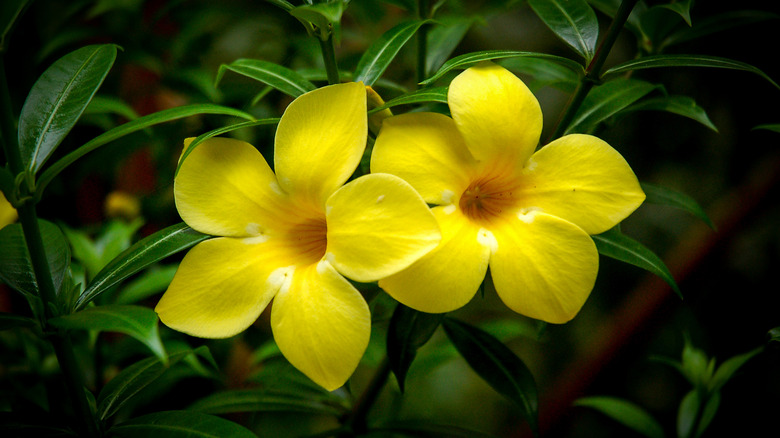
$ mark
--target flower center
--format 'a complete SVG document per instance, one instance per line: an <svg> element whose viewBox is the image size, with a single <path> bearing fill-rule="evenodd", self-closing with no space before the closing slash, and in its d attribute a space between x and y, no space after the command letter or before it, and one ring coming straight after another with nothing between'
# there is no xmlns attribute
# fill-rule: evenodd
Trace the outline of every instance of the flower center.
<svg viewBox="0 0 780 438"><path fill-rule="evenodd" d="M317 262L325 255L327 246L327 225L324 217L318 217L305 220L290 227L287 232L287 239L294 252L296 257L300 262L300 264L312 264Z"/></svg>
<svg viewBox="0 0 780 438"><path fill-rule="evenodd" d="M459 203L460 210L469 218L475 222L482 224L487 224L504 215L513 212L518 202L517 194L518 190L518 184L514 179L492 174L475 179L461 195Z"/></svg>

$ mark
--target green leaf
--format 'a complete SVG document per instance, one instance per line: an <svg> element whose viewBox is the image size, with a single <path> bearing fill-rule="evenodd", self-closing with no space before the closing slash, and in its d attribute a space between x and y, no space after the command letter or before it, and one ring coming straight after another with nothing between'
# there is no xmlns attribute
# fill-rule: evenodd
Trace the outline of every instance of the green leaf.
<svg viewBox="0 0 780 438"><path fill-rule="evenodd" d="M339 40L340 26L341 17L346 6L344 2L338 0L334 2L311 4L294 7L288 11L291 15L300 21L306 27L308 32L311 32L310 28L313 26L318 35L324 42L331 34L335 34L334 38L335 42Z"/></svg>
<svg viewBox="0 0 780 438"><path fill-rule="evenodd" d="M584 100L571 123L565 133L584 132L589 132L600 123L617 114L622 110L628 107L658 87L659 86L641 80L620 78L605 83L594 88Z"/></svg>
<svg viewBox="0 0 780 438"><path fill-rule="evenodd" d="M37 321L31 318L9 313L0 312L0 331L16 328L32 328L38 325Z"/></svg>
<svg viewBox="0 0 780 438"><path fill-rule="evenodd" d="M652 68L671 67L698 67L719 68L737 70L750 72L759 75L770 83L776 88L780 88L780 86L761 70L751 65L742 62L720 57L704 55L675 55L655 55L642 57L619 64L607 70L603 75L604 78L632 71Z"/></svg>
<svg viewBox="0 0 780 438"><path fill-rule="evenodd" d="M630 237L624 235L614 228L601 234L591 236L596 244L599 253L609 257L638 267L648 271L660 277L668 283L681 299L682 294L672 275L662 260L650 250Z"/></svg>
<svg viewBox="0 0 780 438"><path fill-rule="evenodd" d="M18 20L27 6L31 3L30 0L4 0L0 5L0 54L7 52L9 36Z"/></svg>
<svg viewBox="0 0 780 438"><path fill-rule="evenodd" d="M764 124L756 126L752 129L754 130L767 130L780 133L780 124Z"/></svg>
<svg viewBox="0 0 780 438"><path fill-rule="evenodd" d="M574 402L574 406L582 406L592 408L635 431L649 438L664 438L664 434L663 427L648 413L637 405L622 399L604 396L589 397L581 398Z"/></svg>
<svg viewBox="0 0 780 438"><path fill-rule="evenodd" d="M356 82L362 82L366 85L371 86L383 74L386 69L392 62L401 49L417 31L422 25L427 23L429 20L424 20L398 24L390 29L372 43L362 55L357 65L353 80Z"/></svg>
<svg viewBox="0 0 780 438"><path fill-rule="evenodd" d="M707 428L715 417L720 404L721 396L719 392L711 393L702 409L702 413L697 427L695 437L699 437Z"/></svg>
<svg viewBox="0 0 780 438"><path fill-rule="evenodd" d="M395 375L401 391L404 391L405 376L412 363L418 349L424 345L431 337L439 326L444 314L432 314L420 312L400 304L398 304L391 318L387 335L387 354L391 369Z"/></svg>
<svg viewBox="0 0 780 438"><path fill-rule="evenodd" d="M117 97L96 95L95 94L83 114L114 114L125 118L129 120L137 119L139 116L133 108L123 100Z"/></svg>
<svg viewBox="0 0 780 438"><path fill-rule="evenodd" d="M532 80L527 82L528 85L532 90L547 86L553 87L567 93L573 93L579 82L579 77L577 73L555 62L543 59L521 58L510 58L498 62L499 64L512 71L519 72L532 77Z"/></svg>
<svg viewBox="0 0 780 438"><path fill-rule="evenodd" d="M469 30L474 24L476 19L472 17L454 17L452 18L437 19L434 26L428 31L427 40L427 48L426 65L425 70L426 74L440 68L461 42Z"/></svg>
<svg viewBox="0 0 780 438"><path fill-rule="evenodd" d="M45 170L38 179L35 197L40 198L45 187L61 172L71 164L88 153L104 145L129 134L145 129L151 126L195 115L208 114L217 114L234 116L248 120L254 120L253 116L245 112L231 108L212 104L195 104L164 110L144 116L121 125L96 137L64 157Z"/></svg>
<svg viewBox="0 0 780 438"><path fill-rule="evenodd" d="M710 228L715 229L715 225L710 219L702 207L692 198L687 195L668 188L646 183L641 183L641 186L646 195L646 203L669 206L681 209L692 214L707 224Z"/></svg>
<svg viewBox="0 0 780 438"><path fill-rule="evenodd" d="M216 85L220 82L226 71L231 71L258 81L282 92L294 98L299 96L316 88L311 82L295 71L277 64L267 61L251 59L239 59L229 64L222 64L219 68L215 82Z"/></svg>
<svg viewBox="0 0 780 438"><path fill-rule="evenodd" d="M220 392L209 395L188 406L187 410L213 414L222 414L240 412L292 412L338 416L342 415L346 412L343 407L314 400L298 395L260 389L243 389Z"/></svg>
<svg viewBox="0 0 780 438"><path fill-rule="evenodd" d="M586 64L591 61L595 53L595 49L598 38L599 27L597 18L595 13L585 0L527 0L530 6L541 20L564 42L585 59Z"/></svg>
<svg viewBox="0 0 780 438"><path fill-rule="evenodd" d="M767 343L776 342L780 342L780 327L776 327L768 331L767 336Z"/></svg>
<svg viewBox="0 0 780 438"><path fill-rule="evenodd" d="M77 330L88 330L118 332L131 336L146 345L160 360L167 362L167 356L159 336L157 314L151 309L145 307L130 305L104 305L85 309L75 313L54 318L49 320L51 324L62 329Z"/></svg>
<svg viewBox="0 0 780 438"><path fill-rule="evenodd" d="M189 350L172 353L169 357L167 363L155 357L146 358L135 363L122 370L104 386L97 398L97 414L102 421L111 417L135 395L152 383L181 359L193 352Z"/></svg>
<svg viewBox="0 0 780 438"><path fill-rule="evenodd" d="M448 87L434 87L430 88L424 88L399 96L388 101L385 104L371 110L368 113L372 114L394 106L412 104L436 102L437 103L447 103L447 99Z"/></svg>
<svg viewBox="0 0 780 438"><path fill-rule="evenodd" d="M153 266L146 272L124 286L121 289L113 302L116 304L133 304L155 295L164 291L171 282L178 267L177 265L163 267Z"/></svg>
<svg viewBox="0 0 780 438"><path fill-rule="evenodd" d="M242 438L256 438L256 435L244 427L223 418L197 412L183 411L161 411L134 418L116 425L109 430L108 437L135 438L142 436L146 438L214 438L219 437Z"/></svg>
<svg viewBox="0 0 780 438"><path fill-rule="evenodd" d="M460 354L477 374L495 390L517 404L534 433L538 435L538 398L537 391L533 376L524 363L512 351L490 334L480 329L451 318L445 317L441 322L448 337Z"/></svg>
<svg viewBox="0 0 780 438"><path fill-rule="evenodd" d="M35 277L22 226L19 222L5 226L0 232L0 279L11 287L23 293L34 296L38 296L38 287ZM70 248L62 232L58 226L48 221L40 220L38 222L55 290L59 292L71 260Z"/></svg>
<svg viewBox="0 0 780 438"><path fill-rule="evenodd" d="M367 436L387 437L388 435L394 437L399 435L408 437L423 438L495 438L495 435L467 428L452 425L431 423L430 421L400 421L378 427L372 427Z"/></svg>
<svg viewBox="0 0 780 438"><path fill-rule="evenodd" d="M580 76L584 76L584 69L580 64L572 60L562 57L542 53L505 50L491 50L469 53L457 56L444 63L440 69L432 76L421 82L421 85L426 85L434 82L442 77L450 71L454 69L464 69L483 61L497 59L520 57L526 57L536 59L543 59L552 61L564 66L575 72Z"/></svg>
<svg viewBox="0 0 780 438"><path fill-rule="evenodd" d="M701 405L700 399L697 391L694 389L687 393L683 399L678 409L677 428L677 434L679 438L687 438L692 436Z"/></svg>
<svg viewBox="0 0 780 438"><path fill-rule="evenodd" d="M104 80L114 63L117 52L117 46L109 44L83 47L62 57L46 70L33 86L24 104L20 114L18 131L20 152L26 169L33 173L37 172L73 127Z"/></svg>
<svg viewBox="0 0 780 438"><path fill-rule="evenodd" d="M185 224L181 223L164 229L145 238L136 243L116 257L101 270L77 300L75 308L77 310L82 308L96 297L108 289L141 270L177 252L187 249L200 242L211 237L195 231Z"/></svg>
<svg viewBox="0 0 780 438"><path fill-rule="evenodd" d="M776 19L780 18L780 15L766 11L750 10L734 10L708 17L705 17L697 20L692 27L684 27L668 36L663 42L663 47L679 44L685 42L699 39L705 36L740 26L744 26L761 22L767 20Z"/></svg>
<svg viewBox="0 0 780 438"><path fill-rule="evenodd" d="M718 392L746 362L758 354L763 351L763 347L759 347L751 351L733 357L726 360L718 367L710 381L709 390L712 393Z"/></svg>
<svg viewBox="0 0 780 438"><path fill-rule="evenodd" d="M670 112L697 121L715 132L719 132L707 115L705 110L696 104L695 100L687 96L672 95L663 97L645 100L626 109L626 112L630 111L653 110Z"/></svg>

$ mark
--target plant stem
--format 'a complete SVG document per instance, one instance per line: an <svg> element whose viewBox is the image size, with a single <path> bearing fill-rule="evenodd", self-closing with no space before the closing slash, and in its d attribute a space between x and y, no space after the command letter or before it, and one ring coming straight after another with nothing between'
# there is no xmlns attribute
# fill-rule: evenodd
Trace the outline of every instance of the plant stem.
<svg viewBox="0 0 780 438"><path fill-rule="evenodd" d="M600 82L601 70L625 23L638 0L623 0L620 5L604 39L599 46L593 58L585 70L585 75L579 83L554 131L548 140L548 142L563 135L576 114L585 98L594 85Z"/></svg>
<svg viewBox="0 0 780 438"><path fill-rule="evenodd" d="M336 62L334 45L332 32L325 41L319 37L316 39L319 41L329 84L332 85L340 83L338 67Z"/></svg>
<svg viewBox="0 0 780 438"><path fill-rule="evenodd" d="M388 358L386 356L380 364L368 385L355 404L350 415L346 425L354 434L360 435L367 431L367 415L373 405L376 401L390 374L391 369Z"/></svg>
<svg viewBox="0 0 780 438"><path fill-rule="evenodd" d="M417 30L417 59L416 72L417 82L419 83L427 78L427 39L429 24L424 24ZM430 0L418 0L418 17L421 21L430 18Z"/></svg>

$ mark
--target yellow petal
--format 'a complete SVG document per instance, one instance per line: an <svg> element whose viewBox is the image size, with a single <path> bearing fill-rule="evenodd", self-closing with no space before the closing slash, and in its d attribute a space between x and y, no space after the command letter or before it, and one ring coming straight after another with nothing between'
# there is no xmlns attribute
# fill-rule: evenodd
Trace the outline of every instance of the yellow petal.
<svg viewBox="0 0 780 438"><path fill-rule="evenodd" d="M277 129L275 141L275 170L281 186L287 193L321 206L328 197L349 178L357 167L365 150L367 135L366 90L362 83L347 83L323 87L300 96L289 105L283 115Z"/></svg>
<svg viewBox="0 0 780 438"><path fill-rule="evenodd" d="M532 156L524 169L523 188L519 194L523 206L536 208L576 224L590 234L598 234L611 228L631 214L645 199L636 176L622 156L605 142L592 135L574 134L563 137L548 144Z"/></svg>
<svg viewBox="0 0 780 438"><path fill-rule="evenodd" d="M245 142L227 138L212 138L198 145L182 164L174 182L174 192L177 209L182 218L189 226L203 233L220 236L234 236L239 237L263 234L265 226L279 221L287 202L277 183L276 178L263 157L253 146ZM193 139L187 139L184 144L186 149Z"/></svg>
<svg viewBox="0 0 780 438"><path fill-rule="evenodd" d="M409 113L389 118L385 121L372 151L371 164L371 171L397 175L411 184L429 204L448 204L454 202L455 197L459 196L468 185L470 176L476 166L476 162L468 150L452 119L444 115L435 113Z"/></svg>
<svg viewBox="0 0 780 438"><path fill-rule="evenodd" d="M482 239L479 228L473 225L453 206L436 207L432 210L438 221L442 231L442 240L439 246L405 270L379 281L379 286L398 301L407 306L420 311L431 313L449 312L465 305L473 298L486 274L492 244Z"/></svg>
<svg viewBox="0 0 780 438"><path fill-rule="evenodd" d="M326 205L327 235L327 249L325 257L339 272L356 281L370 282L402 270L437 246L441 238L439 228L434 217L422 198L409 184L398 177L387 174L370 174L358 178L342 187L329 198Z"/></svg>
<svg viewBox="0 0 780 438"><path fill-rule="evenodd" d="M490 259L490 271L496 291L505 304L514 311L530 317L553 323L564 323L573 318L583 305L592 290L598 269L598 255L595 245L589 235L575 225L553 216L539 212L530 212L508 220L498 225L492 231L498 245Z"/></svg>
<svg viewBox="0 0 780 438"><path fill-rule="evenodd" d="M285 285L275 299L271 313L271 323L276 343L289 362L316 383L329 390L334 390L343 385L355 370L367 346L370 335L370 315L368 306L359 292L326 261L322 261L317 264L296 269L292 275L292 281Z"/></svg>
<svg viewBox="0 0 780 438"><path fill-rule="evenodd" d="M199 243L187 253L180 265L171 284L160 300L155 309L163 323L175 330L202 338L226 338L242 332L255 321L281 286L290 270L285 268L288 263L284 252L277 247L271 239L263 242L256 239L216 238Z"/></svg>
<svg viewBox="0 0 780 438"><path fill-rule="evenodd" d="M522 165L533 152L537 145L542 131L542 112L537 99L522 81L506 69L490 62L484 62L468 69L459 75L451 82L448 93L448 101L452 116L474 157L480 160L500 159L509 164Z"/></svg>
<svg viewBox="0 0 780 438"><path fill-rule="evenodd" d="M16 210L6 198L4 194L0 191L0 229L16 221L18 214Z"/></svg>

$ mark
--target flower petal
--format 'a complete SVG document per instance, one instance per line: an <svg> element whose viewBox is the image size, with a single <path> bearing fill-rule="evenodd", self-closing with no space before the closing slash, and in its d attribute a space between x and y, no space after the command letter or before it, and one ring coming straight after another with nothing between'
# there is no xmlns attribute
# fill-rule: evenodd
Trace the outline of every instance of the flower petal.
<svg viewBox="0 0 780 438"><path fill-rule="evenodd" d="M334 390L343 385L356 368L368 344L370 333L370 315L368 306L359 292L326 261L321 261L317 264L296 269L292 275L292 279L278 294L272 307L271 323L276 343L289 362L315 382L328 390Z"/></svg>
<svg viewBox="0 0 780 438"><path fill-rule="evenodd" d="M490 271L496 291L505 304L513 310L524 315L552 323L565 323L577 314L592 290L598 270L598 254L594 243L588 234L574 224L544 213L536 211L510 219L492 229L498 246L490 258Z"/></svg>
<svg viewBox="0 0 780 438"><path fill-rule="evenodd" d="M402 270L437 246L442 237L434 217L422 198L409 184L398 177L388 174L370 174L361 177L343 186L328 199L326 204L327 236L327 249L325 257L339 272L352 279L361 282L370 282Z"/></svg>
<svg viewBox="0 0 780 438"><path fill-rule="evenodd" d="M289 265L284 251L277 248L273 240L259 242L255 239L216 238L199 243L186 254L177 271L173 280L155 308L162 322L173 329L198 337L209 338L226 338L242 332L256 320L279 289L289 271L282 267Z"/></svg>
<svg viewBox="0 0 780 438"><path fill-rule="evenodd" d="M540 106L534 95L520 79L506 69L491 62L483 62L462 72L451 82L448 93L448 101L452 116L474 157L480 160L501 160L509 164L522 165L536 148L542 131L542 114Z"/></svg>
<svg viewBox="0 0 780 438"><path fill-rule="evenodd" d="M371 172L389 173L399 176L411 184L422 196L426 202L434 204L448 204L453 202L454 198L462 193L469 184L469 176L477 164L468 150L452 119L444 115L435 113L409 113L386 119L373 147L371 159Z"/></svg>
<svg viewBox="0 0 780 438"><path fill-rule="evenodd" d="M367 133L366 90L362 83L348 83L323 87L300 96L287 107L278 125L275 141L275 170L281 186L289 194L306 199L318 206L323 205L325 200L352 175L360 161L366 145Z"/></svg>
<svg viewBox="0 0 780 438"><path fill-rule="evenodd" d="M449 207L436 207L432 210L438 221L442 232L442 240L439 246L405 270L379 281L379 286L398 301L407 306L420 311L431 313L440 313L452 311L465 305L473 298L486 274L491 248L489 244L480 238L480 229L473 225L459 211Z"/></svg>
<svg viewBox="0 0 780 438"><path fill-rule="evenodd" d="M645 196L634 173L621 155L607 143L593 136L581 134L565 136L550 143L533 155L524 169L523 184L525 188L519 194L523 206L536 208L574 223L590 234L598 234L611 228L631 214L644 200Z"/></svg>
<svg viewBox="0 0 780 438"><path fill-rule="evenodd" d="M277 222L286 203L275 177L262 155L250 143L228 138L211 138L198 145L183 163L174 181L174 192L177 210L187 224L198 231L212 235L242 237L263 234L265 226ZM186 149L193 139L187 139L184 144Z"/></svg>

